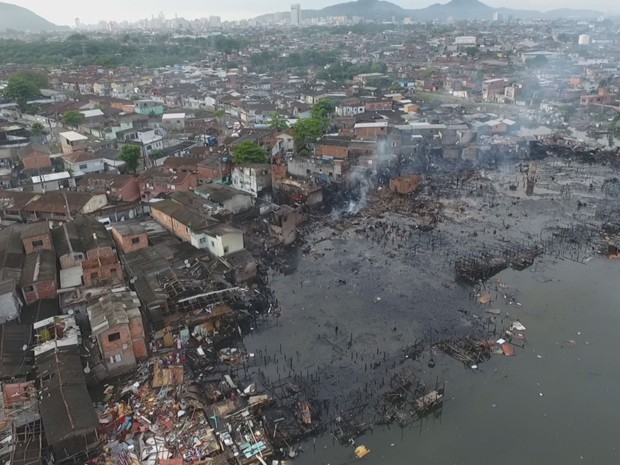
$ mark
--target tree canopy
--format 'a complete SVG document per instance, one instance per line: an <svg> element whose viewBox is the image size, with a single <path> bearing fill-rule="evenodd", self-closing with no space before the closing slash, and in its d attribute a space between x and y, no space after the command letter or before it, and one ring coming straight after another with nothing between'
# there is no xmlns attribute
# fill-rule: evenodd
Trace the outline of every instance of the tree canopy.
<svg viewBox="0 0 620 465"><path fill-rule="evenodd" d="M279 131L283 131L289 128L288 122L287 121L285 117L279 113L274 113L271 118L269 125L269 129Z"/></svg>
<svg viewBox="0 0 620 465"><path fill-rule="evenodd" d="M141 158L141 151L140 147L133 145L124 145L121 150L119 158L125 162L127 168L131 170L135 173L138 167L140 156Z"/></svg>
<svg viewBox="0 0 620 465"><path fill-rule="evenodd" d="M63 113L63 122L67 125L75 128L85 121L85 117L83 113L77 110L71 110Z"/></svg>
<svg viewBox="0 0 620 465"><path fill-rule="evenodd" d="M24 76L15 74L11 76L3 93L4 97L8 99L13 100L18 104L20 111L25 112L27 109L28 101L37 97L40 93L40 88L33 82Z"/></svg>
<svg viewBox="0 0 620 465"><path fill-rule="evenodd" d="M42 123L36 122L34 122L31 126L30 131L32 136L38 136L42 135L44 131L44 127Z"/></svg>
<svg viewBox="0 0 620 465"><path fill-rule="evenodd" d="M267 151L265 150L256 143L251 141L245 141L233 147L233 160L235 164L258 163L266 163L269 161Z"/></svg>

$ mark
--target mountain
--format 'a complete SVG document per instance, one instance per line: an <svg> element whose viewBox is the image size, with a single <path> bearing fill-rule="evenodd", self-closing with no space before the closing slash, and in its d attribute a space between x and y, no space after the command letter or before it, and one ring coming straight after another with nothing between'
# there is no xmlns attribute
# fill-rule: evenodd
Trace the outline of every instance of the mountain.
<svg viewBox="0 0 620 465"><path fill-rule="evenodd" d="M9 29L17 31L30 32L44 32L58 30L59 27L39 16L28 9L9 3L0 2L0 31L4 31Z"/></svg>
<svg viewBox="0 0 620 465"><path fill-rule="evenodd" d="M505 17L526 19L577 18L592 18L601 17L603 13L591 10L574 10L566 8L544 12L529 10L522 10L503 8L494 8L485 4L478 0L450 0L447 4L436 3L425 8L417 9L407 9L390 2L382 0L359 0L332 5L319 10L302 10L302 18L307 19L340 16L354 17L355 16L377 21L389 21L393 18L411 17L416 20L421 21L444 20L449 18L464 19L491 20L495 12L501 13ZM266 20L287 17L287 12L263 15L255 19Z"/></svg>

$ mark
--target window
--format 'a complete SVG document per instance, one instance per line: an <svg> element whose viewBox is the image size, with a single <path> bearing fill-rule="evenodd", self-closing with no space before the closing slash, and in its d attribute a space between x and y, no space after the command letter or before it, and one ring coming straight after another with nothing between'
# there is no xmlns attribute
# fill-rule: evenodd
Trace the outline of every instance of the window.
<svg viewBox="0 0 620 465"><path fill-rule="evenodd" d="M151 150L152 149L152 145L147 145L146 149L149 150Z"/></svg>
<svg viewBox="0 0 620 465"><path fill-rule="evenodd" d="M87 169L88 167L88 165L86 164L81 164L80 166L79 164L79 169Z"/></svg>
<svg viewBox="0 0 620 465"><path fill-rule="evenodd" d="M33 286L25 286L23 289L24 292L33 292L34 290Z"/></svg>
<svg viewBox="0 0 620 465"><path fill-rule="evenodd" d="M42 247L43 245L43 240L35 240L37 241L32 241L32 247L34 248L38 247Z"/></svg>
<svg viewBox="0 0 620 465"><path fill-rule="evenodd" d="M229 246L225 246L224 248L224 252L225 254L229 252Z"/></svg>
<svg viewBox="0 0 620 465"><path fill-rule="evenodd" d="M92 274L91 272L91 280L96 280L98 276L98 273L97 272L93 272Z"/></svg>
<svg viewBox="0 0 620 465"><path fill-rule="evenodd" d="M115 332L117 333L113 333L108 336L108 340L109 342L113 342L119 340L120 340L120 332Z"/></svg>
<svg viewBox="0 0 620 465"><path fill-rule="evenodd" d="M111 268L110 271L111 274L115 274L117 270L115 269L117 268Z"/></svg>
<svg viewBox="0 0 620 465"><path fill-rule="evenodd" d="M200 238L199 242L202 244L206 242L206 238L202 237L204 238Z"/></svg>
<svg viewBox="0 0 620 465"><path fill-rule="evenodd" d="M212 239L210 242L210 243L212 247L215 247L215 243Z"/></svg>
<svg viewBox="0 0 620 465"><path fill-rule="evenodd" d="M131 244L136 244L140 243L140 238L139 237L135 237L131 238Z"/></svg>

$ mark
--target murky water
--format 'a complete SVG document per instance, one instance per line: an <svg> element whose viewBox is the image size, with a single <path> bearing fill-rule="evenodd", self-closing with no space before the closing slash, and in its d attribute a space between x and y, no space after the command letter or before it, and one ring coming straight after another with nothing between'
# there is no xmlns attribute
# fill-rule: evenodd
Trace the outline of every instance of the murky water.
<svg viewBox="0 0 620 465"><path fill-rule="evenodd" d="M502 305L502 309L527 327L528 340L525 349L517 349L517 357L495 356L475 372L446 357L430 372L446 382L446 400L441 419L430 419L409 428L375 429L374 433L360 438L356 443L365 445L372 451L363 461L369 465L443 464L447 465L500 463L504 465L541 464L611 464L620 461L620 440L617 433L620 422L620 372L616 358L620 324L619 261L596 258L586 264L568 262L537 264L538 269L520 272L506 271L500 275L507 285L517 290L522 307ZM296 459L296 465L341 464L357 462L352 447L338 446L328 435L304 446L305 452Z"/></svg>

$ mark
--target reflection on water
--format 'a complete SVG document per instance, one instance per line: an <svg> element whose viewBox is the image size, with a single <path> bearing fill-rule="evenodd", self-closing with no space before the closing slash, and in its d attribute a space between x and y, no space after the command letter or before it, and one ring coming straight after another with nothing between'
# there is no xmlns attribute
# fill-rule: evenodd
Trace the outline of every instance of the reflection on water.
<svg viewBox="0 0 620 465"><path fill-rule="evenodd" d="M465 369L452 359L440 360L433 373L447 381L447 400L440 420L432 419L405 429L396 428L375 430L373 434L360 438L357 443L366 445L372 451L364 460L367 465L454 464L483 464L495 462L505 465L540 464L617 464L620 446L616 429L620 426L620 374L616 357L620 324L620 295L617 290L620 262L598 258L586 264L567 262L538 265L538 270L506 271L500 275L507 285L518 290L522 307L505 307L512 318L519 319L528 329L528 344L513 357L496 356L477 372ZM306 444L302 455L295 460L296 465L341 464L357 462L352 447L341 447L327 437Z"/></svg>

